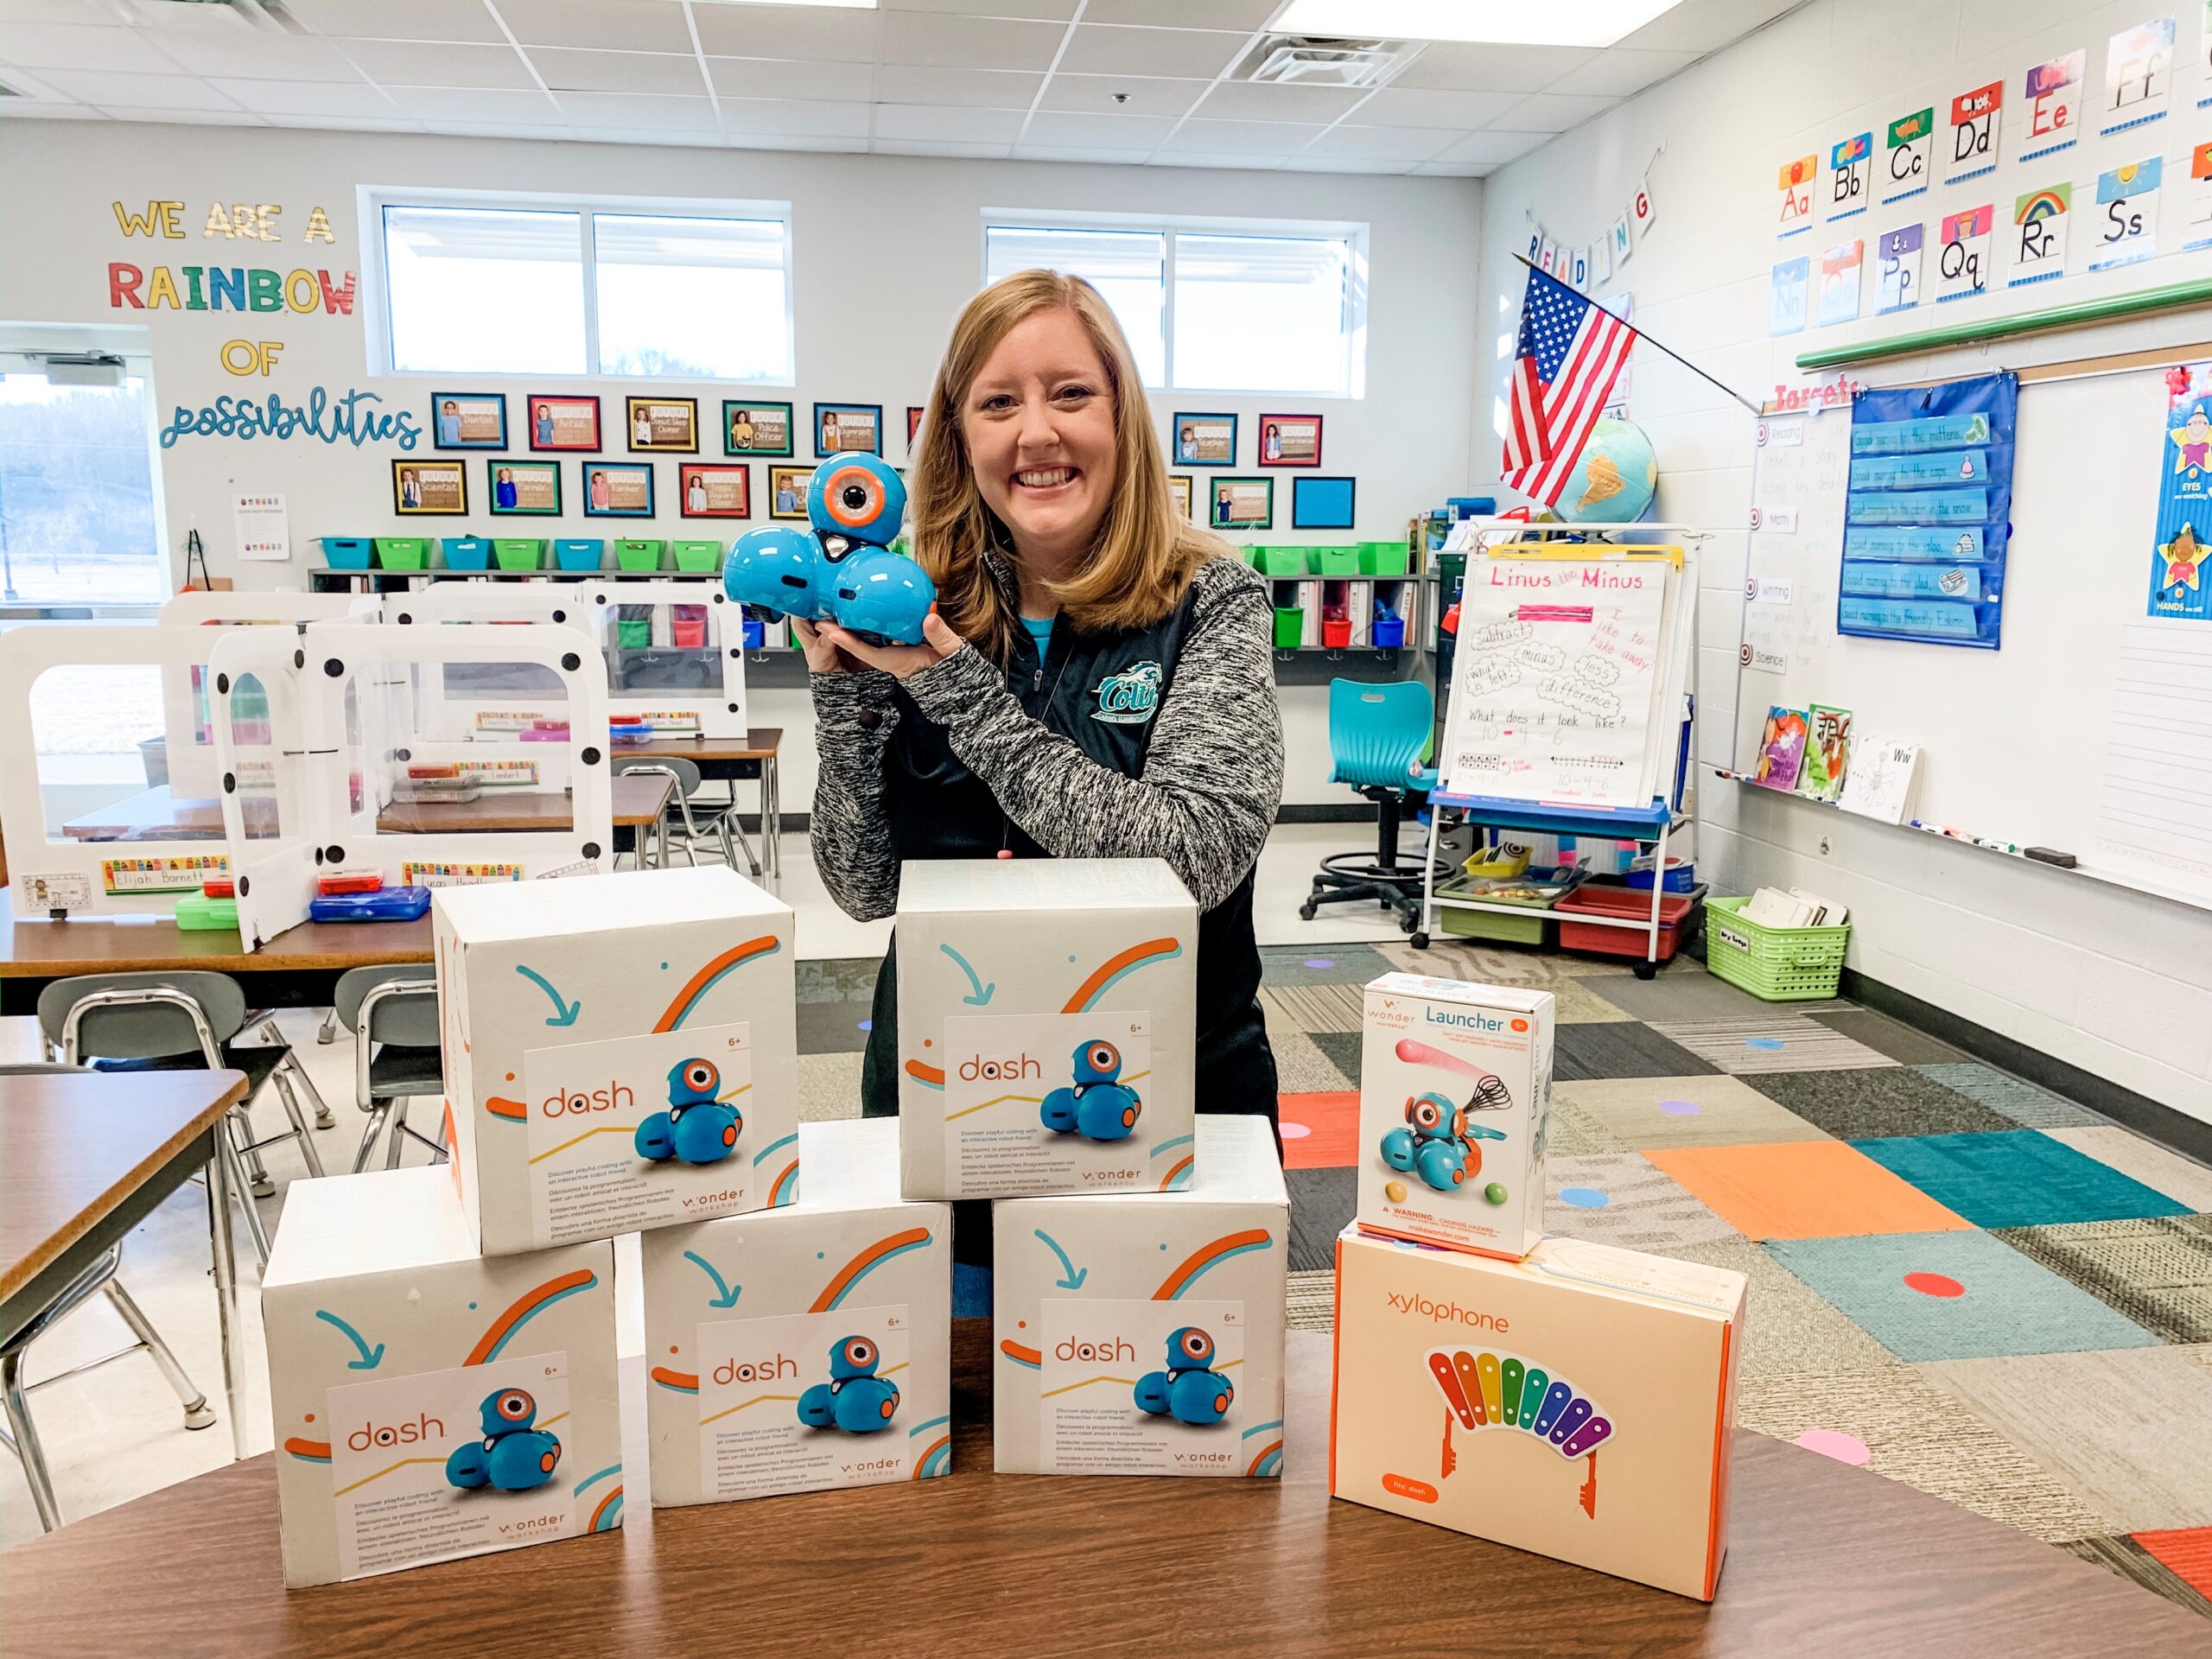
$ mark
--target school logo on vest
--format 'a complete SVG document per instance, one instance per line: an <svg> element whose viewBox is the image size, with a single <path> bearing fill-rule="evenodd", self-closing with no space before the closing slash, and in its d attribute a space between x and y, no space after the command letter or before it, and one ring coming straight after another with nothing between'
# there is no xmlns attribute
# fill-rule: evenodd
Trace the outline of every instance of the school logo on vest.
<svg viewBox="0 0 2212 1659"><path fill-rule="evenodd" d="M1160 664L1149 661L1134 664L1124 671L1106 676L1096 689L1099 705L1090 717L1103 722L1120 724L1147 723L1156 710L1160 694Z"/></svg>

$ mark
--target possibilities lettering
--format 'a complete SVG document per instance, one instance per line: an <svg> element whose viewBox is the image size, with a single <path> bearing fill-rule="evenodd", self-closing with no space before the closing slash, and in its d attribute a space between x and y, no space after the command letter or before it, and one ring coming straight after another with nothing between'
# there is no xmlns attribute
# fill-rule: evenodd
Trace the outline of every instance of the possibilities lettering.
<svg viewBox="0 0 2212 1659"><path fill-rule="evenodd" d="M183 436L214 436L249 441L259 437L284 440L303 435L333 444L349 440L356 448L371 442L394 441L402 450L414 450L422 434L408 410L385 416L367 406L382 403L381 395L353 389L337 398L318 385L302 403L288 404L274 392L263 400L225 396L196 410L183 405L175 405L170 423L160 431L160 446L168 449Z"/></svg>

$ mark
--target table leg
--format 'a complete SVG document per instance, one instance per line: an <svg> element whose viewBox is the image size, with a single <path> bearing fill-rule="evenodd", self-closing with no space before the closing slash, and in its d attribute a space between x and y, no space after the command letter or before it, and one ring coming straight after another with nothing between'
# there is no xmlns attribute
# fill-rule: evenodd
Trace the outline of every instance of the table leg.
<svg viewBox="0 0 2212 1659"><path fill-rule="evenodd" d="M225 1390L236 1460L247 1456L241 1382L236 1350L238 1319L235 1261L231 1208L233 1198L230 1165L233 1157L226 1138L228 1126L219 1121L213 1129L213 1149L207 1173L211 1243Z"/></svg>
<svg viewBox="0 0 2212 1659"><path fill-rule="evenodd" d="M769 756L763 760L762 817L763 857L769 870L777 880L781 876L779 821L780 815L779 763L776 757Z"/></svg>

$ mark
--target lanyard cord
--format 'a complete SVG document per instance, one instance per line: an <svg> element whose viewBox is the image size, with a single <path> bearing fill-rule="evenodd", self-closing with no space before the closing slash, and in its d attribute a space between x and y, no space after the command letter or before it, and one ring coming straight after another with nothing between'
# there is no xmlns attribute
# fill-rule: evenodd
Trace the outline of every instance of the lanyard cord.
<svg viewBox="0 0 2212 1659"><path fill-rule="evenodd" d="M1051 717L1058 690L1072 658L1071 648L1065 656L1060 668L1046 696L1039 720L1048 731L1052 730ZM1010 817L1001 806L1001 844L997 855L1001 859L1010 859L1013 855L1010 845L1012 824ZM1038 667L1033 671L1031 687L1033 691L1041 687L1043 683L1042 657Z"/></svg>

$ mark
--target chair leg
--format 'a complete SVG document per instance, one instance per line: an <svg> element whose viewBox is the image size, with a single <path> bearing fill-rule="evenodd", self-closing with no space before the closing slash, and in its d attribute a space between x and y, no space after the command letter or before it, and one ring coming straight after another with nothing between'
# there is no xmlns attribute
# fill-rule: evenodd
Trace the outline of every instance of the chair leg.
<svg viewBox="0 0 2212 1659"><path fill-rule="evenodd" d="M111 1305L143 1345L182 1404L186 1427L194 1431L213 1426L217 1420L203 1393L194 1385L162 1337L127 1292L119 1279L111 1278L104 1287Z"/></svg>
<svg viewBox="0 0 2212 1659"><path fill-rule="evenodd" d="M269 1238L246 1179L245 1158L239 1152L240 1141L233 1135L219 1136L219 1147L228 1165L230 1179L234 1186L260 1266L265 1269L270 1255ZM234 1109L232 1117L234 1122L238 1115Z"/></svg>
<svg viewBox="0 0 2212 1659"><path fill-rule="evenodd" d="M393 1103L385 1166L387 1170L398 1168L404 1147L408 1103L406 1097L401 1096Z"/></svg>
<svg viewBox="0 0 2212 1659"><path fill-rule="evenodd" d="M228 1116L233 1138L233 1145L240 1155L241 1192L257 1196L271 1196L274 1192L274 1185L263 1163L254 1144L256 1138L245 1101L232 1108Z"/></svg>
<svg viewBox="0 0 2212 1659"><path fill-rule="evenodd" d="M278 1071L289 1070L298 1087L312 1104L316 1128L336 1128L334 1118L306 1071L289 1052L289 1045L273 1020L264 1020L259 1029L261 1034L270 1045L286 1047L286 1058L279 1063ZM334 1030L335 1012L334 1008L318 1035L320 1044L335 1040L329 1033Z"/></svg>
<svg viewBox="0 0 2212 1659"><path fill-rule="evenodd" d="M22 1351L11 1351L0 1354L0 1401L13 1436L14 1447L21 1462L42 1529L49 1532L64 1524L21 1381Z"/></svg>
<svg viewBox="0 0 2212 1659"><path fill-rule="evenodd" d="M272 1074L272 1079L292 1127L293 1138L300 1148L311 1178L321 1179L325 1173L312 1135L309 1132L299 1097L298 1085L305 1082L305 1075L288 1057Z"/></svg>
<svg viewBox="0 0 2212 1659"><path fill-rule="evenodd" d="M327 1011L317 1033L317 1041L319 1045L327 1046L334 1043L338 1028L336 1011L334 1007Z"/></svg>
<svg viewBox="0 0 2212 1659"><path fill-rule="evenodd" d="M365 1170L373 1154L378 1135L385 1128L391 1109L391 1102L379 1100L372 1104L365 1133L352 1168L352 1173L358 1173Z"/></svg>

